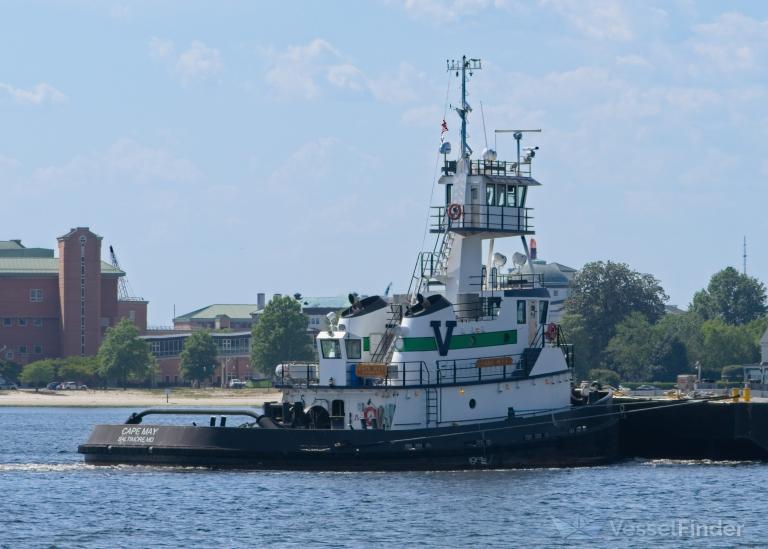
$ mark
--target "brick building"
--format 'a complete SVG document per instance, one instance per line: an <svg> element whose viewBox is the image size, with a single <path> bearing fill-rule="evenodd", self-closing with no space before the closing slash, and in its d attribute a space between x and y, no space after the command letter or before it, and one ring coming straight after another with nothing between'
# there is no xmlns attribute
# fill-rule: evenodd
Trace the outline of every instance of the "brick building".
<svg viewBox="0 0 768 549"><path fill-rule="evenodd" d="M58 238L58 257L54 256L54 249L24 247L20 240L0 241L0 353L4 358L23 364L42 359L72 356L89 356L97 353L106 329L126 317L131 319L143 334L147 329L147 302L142 300L118 300L118 279L126 274L101 259L101 238L86 227L79 227Z"/></svg>

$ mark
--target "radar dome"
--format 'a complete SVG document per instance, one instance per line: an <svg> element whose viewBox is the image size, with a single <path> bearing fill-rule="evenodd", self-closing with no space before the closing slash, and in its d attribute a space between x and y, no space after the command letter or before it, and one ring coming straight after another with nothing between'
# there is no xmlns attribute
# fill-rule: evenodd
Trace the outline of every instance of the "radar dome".
<svg viewBox="0 0 768 549"><path fill-rule="evenodd" d="M485 148L482 153L482 156L483 160L488 161L496 161L497 157L497 154L495 150L490 148Z"/></svg>

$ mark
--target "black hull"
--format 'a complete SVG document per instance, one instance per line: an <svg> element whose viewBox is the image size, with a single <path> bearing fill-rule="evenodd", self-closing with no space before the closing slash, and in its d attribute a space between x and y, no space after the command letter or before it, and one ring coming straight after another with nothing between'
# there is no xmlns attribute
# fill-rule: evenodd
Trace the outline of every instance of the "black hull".
<svg viewBox="0 0 768 549"><path fill-rule="evenodd" d="M157 425L97 425L87 443L77 449L91 465L136 464L251 469L350 471L371 470L448 470L586 466L613 462L620 458L617 415L611 407L600 406L594 408L586 407L552 415L523 418L471 426L408 430L354 430L271 429L224 427L196 427Z"/></svg>
<svg viewBox="0 0 768 549"><path fill-rule="evenodd" d="M640 402L627 400L624 404L620 422L621 451L623 456L656 459L768 460L768 403L759 403L700 401L685 403L678 401L648 401Z"/></svg>

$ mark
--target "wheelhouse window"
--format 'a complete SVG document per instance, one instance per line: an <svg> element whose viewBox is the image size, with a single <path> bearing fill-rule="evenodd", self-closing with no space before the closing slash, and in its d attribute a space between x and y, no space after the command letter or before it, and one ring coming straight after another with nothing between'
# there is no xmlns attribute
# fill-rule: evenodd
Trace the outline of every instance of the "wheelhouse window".
<svg viewBox="0 0 768 549"><path fill-rule="evenodd" d="M542 300L539 302L540 320L540 324L546 324L547 320L548 309L549 301Z"/></svg>
<svg viewBox="0 0 768 549"><path fill-rule="evenodd" d="M506 201L506 206L511 207L517 207L517 202L516 198L517 196L517 187L512 185L507 186Z"/></svg>
<svg viewBox="0 0 768 549"><path fill-rule="evenodd" d="M321 349L322 355L324 359L341 359L341 350L339 340L335 339L322 339L321 342Z"/></svg>
<svg viewBox="0 0 768 549"><path fill-rule="evenodd" d="M346 339L345 342L346 351L347 359L351 360L354 359L361 359L361 340L357 339Z"/></svg>
<svg viewBox="0 0 768 549"><path fill-rule="evenodd" d="M489 183L486 188L486 195L487 205L491 206L496 205L495 192L495 185Z"/></svg>
<svg viewBox="0 0 768 549"><path fill-rule="evenodd" d="M517 324L526 324L526 304L525 300L517 300Z"/></svg>

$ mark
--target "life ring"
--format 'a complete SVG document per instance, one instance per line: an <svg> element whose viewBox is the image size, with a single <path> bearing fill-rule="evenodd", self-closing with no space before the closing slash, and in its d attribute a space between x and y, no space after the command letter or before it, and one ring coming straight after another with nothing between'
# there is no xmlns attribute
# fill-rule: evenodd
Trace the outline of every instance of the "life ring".
<svg viewBox="0 0 768 549"><path fill-rule="evenodd" d="M377 411L375 407L370 405L365 407L363 411L363 418L365 421L367 426L372 426L373 422L377 419Z"/></svg>
<svg viewBox="0 0 768 549"><path fill-rule="evenodd" d="M447 211L448 218L454 221L458 220L462 214L462 206L457 203L453 203L448 206Z"/></svg>
<svg viewBox="0 0 768 549"><path fill-rule="evenodd" d="M547 326L545 334L547 339L550 341L554 341L556 339L558 330L557 326L555 323L551 323L547 325Z"/></svg>

